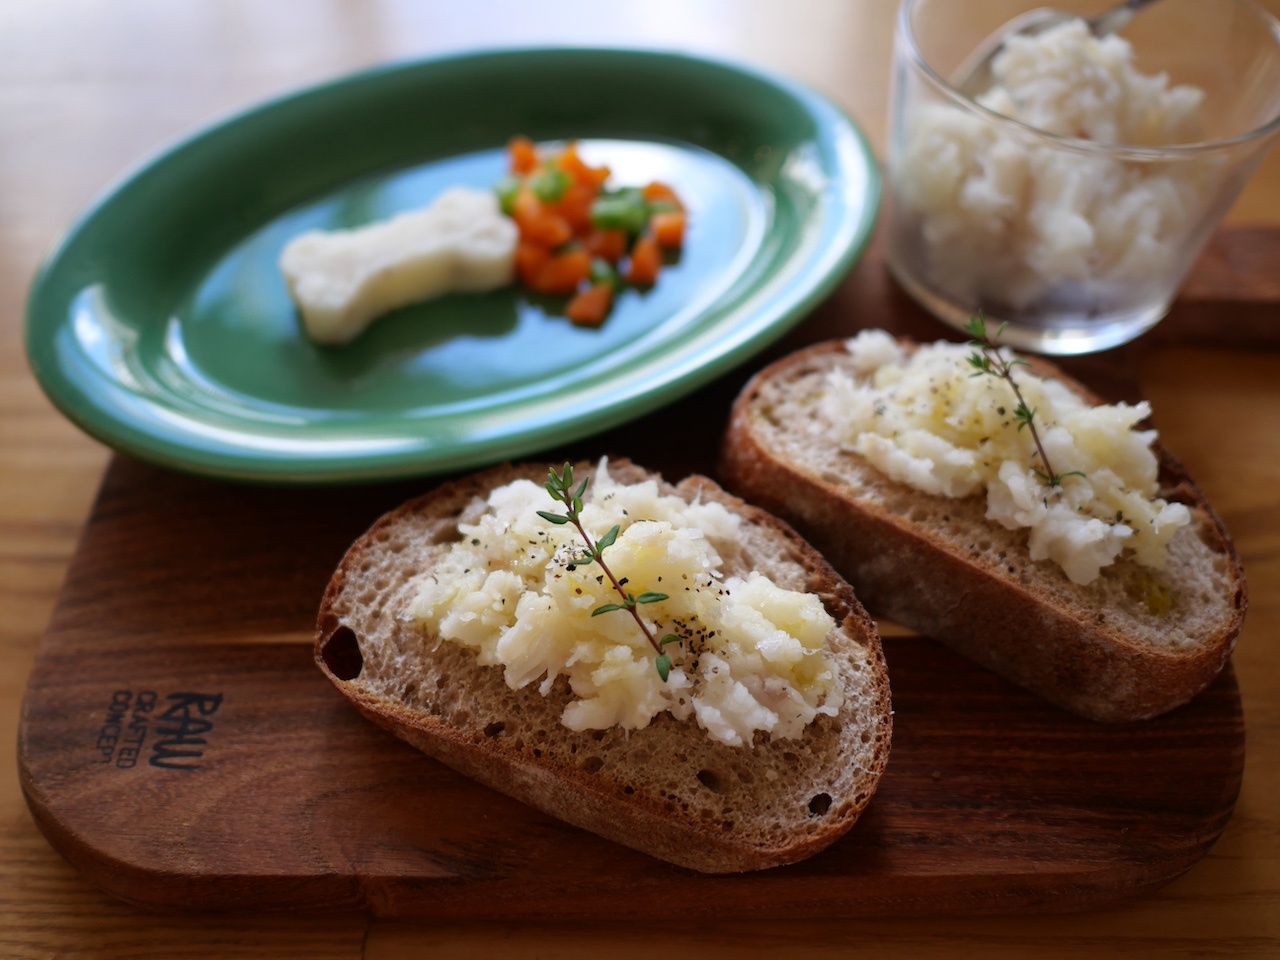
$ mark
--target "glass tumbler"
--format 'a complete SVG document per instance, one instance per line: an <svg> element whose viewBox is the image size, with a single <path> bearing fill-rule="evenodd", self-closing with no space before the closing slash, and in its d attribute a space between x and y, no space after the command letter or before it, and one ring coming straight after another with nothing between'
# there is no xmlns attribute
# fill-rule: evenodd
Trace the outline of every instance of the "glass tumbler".
<svg viewBox="0 0 1280 960"><path fill-rule="evenodd" d="M1280 23L1251 0L1160 0L1142 10L1117 36L1093 39L1079 20L1002 47L986 90L963 92L974 55L1015 18L1043 5L1032 0L903 0L898 18L891 89L887 179L889 267L902 287L940 319L960 328L980 309L994 324L1007 323L1001 342L1046 354L1079 354L1112 347L1137 337L1165 316L1184 276L1280 129ZM1079 17L1096 14L1117 0L1054 0L1053 7Z"/></svg>

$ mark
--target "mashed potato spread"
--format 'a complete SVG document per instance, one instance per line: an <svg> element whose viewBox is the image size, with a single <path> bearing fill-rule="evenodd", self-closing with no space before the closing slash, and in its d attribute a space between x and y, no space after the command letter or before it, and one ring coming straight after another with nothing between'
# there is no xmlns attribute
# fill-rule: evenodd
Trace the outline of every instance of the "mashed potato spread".
<svg viewBox="0 0 1280 960"><path fill-rule="evenodd" d="M380 316L393 309L453 292L477 292L498 288L513 281L517 229L510 219L502 214L492 191L455 187L445 191L429 206L350 230L310 231L292 239L281 253L280 266L291 296L299 308L305 331L317 343L338 345L350 342Z"/></svg>
<svg viewBox="0 0 1280 960"><path fill-rule="evenodd" d="M1151 449L1156 433L1133 428L1151 414L1147 403L1090 406L1058 382L1037 378L1020 366L1014 375L1029 407L1034 408L1036 427L1056 473L1082 472L1084 476L1066 476L1054 491L1033 471L1040 466L1029 431L1019 429L1013 413L1017 403L1008 382L989 376L975 376L966 359L974 348L942 342L921 346L909 357L887 332L865 330L847 344L859 379L833 370L820 408L840 443L894 479L930 494L959 498L986 491L988 518L1010 529L1028 528L1031 559L1055 561L1075 583L1090 583L1126 549L1144 566L1163 568L1170 538L1192 519L1185 505L1156 498L1158 464Z"/></svg>
<svg viewBox="0 0 1280 960"><path fill-rule="evenodd" d="M665 683L654 666L655 653L630 615L620 610L592 617L593 611L620 598L596 563L567 568L584 543L572 525L552 525L536 511L564 512L541 485L523 479L493 491L475 523L460 524L461 539L441 559L411 605L409 614L433 636L475 648L481 664L502 666L512 689L538 682L544 696L563 674L577 698L566 706L561 720L570 729L643 728L662 710L697 722L713 739L732 745L752 744L756 730L775 738L797 737L817 715L837 715L841 697L835 671L824 652L825 637L836 625L817 596L784 590L756 571L743 578L721 575L722 555L733 550L741 519L716 502L692 503L660 493L654 480L627 486L612 480L603 460L593 478L580 516L594 539L618 524L622 532L604 554L610 569L634 596L650 590L670 598L638 607L656 637L676 633L684 642L664 648L675 662Z"/></svg>
<svg viewBox="0 0 1280 960"><path fill-rule="evenodd" d="M934 283L952 299L974 304L991 302L1020 310L1068 285L1088 283L1105 302L1107 290L1152 279L1160 289L1167 271L1180 269L1177 252L1216 184L1216 164L1208 159L1168 164L1079 151L947 104L930 103L905 120L905 146L894 171L897 200L918 231L916 256ZM1035 35L1010 37L992 66L996 83L976 100L990 110L1059 137L1138 147L1156 147L1202 140L1199 113L1203 92L1191 86L1170 86L1166 75L1144 75L1134 68L1132 46L1116 35L1096 39L1079 19Z"/></svg>

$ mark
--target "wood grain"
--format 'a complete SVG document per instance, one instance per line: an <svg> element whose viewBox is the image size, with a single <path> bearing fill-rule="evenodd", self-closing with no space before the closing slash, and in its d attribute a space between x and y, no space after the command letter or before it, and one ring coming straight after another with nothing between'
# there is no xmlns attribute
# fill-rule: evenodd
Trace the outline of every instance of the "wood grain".
<svg viewBox="0 0 1280 960"><path fill-rule="evenodd" d="M427 481L335 489L284 490L246 487L185 477L117 456L112 463L33 669L23 710L18 756L23 788L37 822L56 848L94 882L129 901L169 909L359 908L386 915L642 917L670 895L693 897L710 882L587 836L471 784L362 722L320 678L305 646L324 585L348 544L383 512L423 488ZM712 881L738 916L772 904L797 915L872 916L1077 909L1126 900L1159 887L1202 857L1230 817L1243 770L1243 722L1233 674L1173 717L1136 726L1077 721L919 639L904 636L888 644L896 713L893 759L879 796L849 839L811 862L757 876ZM673 477L714 472L714 453L744 369L647 418L617 450L618 435L587 438L550 459L624 453ZM876 244L832 298L770 352L853 332L869 318L891 330L930 338L940 327L891 285ZM1114 397L1136 396L1134 349L1069 363L1075 373ZM156 807L185 813L160 821L145 814ZM683 424L679 444L669 443L671 417ZM546 886L571 896L530 896Z"/></svg>
<svg viewBox="0 0 1280 960"><path fill-rule="evenodd" d="M362 908L381 915L595 917L648 916L673 897L703 904L703 916L747 915L767 906L797 916L859 916L1080 909L1147 893L1198 861L1223 828L1236 800L1243 763L1243 723L1235 677L1229 672L1185 709L1145 724L1100 725L1070 717L922 639L898 636L887 643L895 706L894 755L879 794L855 830L837 846L803 864L743 877L705 878L614 846L491 792L416 753L358 716L315 669L307 642L317 596L348 541L406 492L402 486L313 491L246 489L181 477L119 457L112 464L30 679L18 741L21 781L37 822L51 841L86 877L126 900L167 909Z"/></svg>

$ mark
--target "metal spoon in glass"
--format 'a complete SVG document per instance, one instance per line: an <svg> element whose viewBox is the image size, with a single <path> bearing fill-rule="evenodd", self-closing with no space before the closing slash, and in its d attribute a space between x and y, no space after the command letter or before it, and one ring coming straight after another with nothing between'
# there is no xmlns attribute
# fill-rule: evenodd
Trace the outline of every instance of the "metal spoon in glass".
<svg viewBox="0 0 1280 960"><path fill-rule="evenodd" d="M951 85L967 97L973 98L989 89L993 83L992 64L1008 39L1013 35L1033 36L1073 19L1077 19L1078 15L1047 8L1041 8L1026 12L1003 26L983 42L961 65L954 75L957 79ZM1156 0L1127 0L1095 16L1082 18L1094 37L1103 37L1118 31L1128 24L1141 9Z"/></svg>

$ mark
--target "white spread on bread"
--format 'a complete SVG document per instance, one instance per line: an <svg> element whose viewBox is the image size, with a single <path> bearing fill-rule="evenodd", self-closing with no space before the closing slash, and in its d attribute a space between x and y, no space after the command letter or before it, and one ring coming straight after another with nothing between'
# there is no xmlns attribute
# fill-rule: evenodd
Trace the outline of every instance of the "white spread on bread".
<svg viewBox="0 0 1280 960"><path fill-rule="evenodd" d="M976 376L966 360L974 348L943 342L922 345L909 354L885 331L868 330L846 343L858 379L836 369L829 374L820 410L835 439L893 479L935 496L964 497L987 491L987 517L1009 529L1028 528L1031 559L1056 561L1074 583L1089 583L1128 549L1140 564L1159 569L1164 567L1169 540L1192 519L1186 505L1157 498L1157 461L1151 448L1156 432L1134 428L1150 414L1149 404L1090 405L1061 383L1037 377L1019 365L1014 374L1030 409L1055 472L1084 474L1063 477L1060 488L1053 491L1034 471L1040 466L1029 431L1020 429L1014 414L1017 403L1007 382L991 376Z"/></svg>
<svg viewBox="0 0 1280 960"><path fill-rule="evenodd" d="M945 103L930 103L910 119L902 161L894 175L899 203L919 220L920 253L938 284L966 303L994 300L1021 308L1067 284L1129 285L1181 269L1180 244L1201 215L1204 195L1217 187L1219 162L1209 157L1172 164L1087 154L1038 139ZM1194 143L1203 137L1199 113L1204 91L1187 85L1171 86L1166 74L1146 75L1134 68L1134 48L1117 34L1098 39L1078 18L1034 36L1011 35L992 66L996 83L976 100L992 111L1058 137L1141 147Z"/></svg>
<svg viewBox="0 0 1280 960"><path fill-rule="evenodd" d="M538 681L544 696L563 674L575 695L560 719L570 729L643 728L663 710L700 725L712 739L734 746L752 743L758 730L775 739L797 737L817 715L837 715L841 697L834 666L824 652L826 635L837 626L817 596L781 588L758 572L744 578L720 574L724 556L733 551L741 519L716 502L693 502L661 493L653 480L627 486L613 481L603 460L594 474L580 516L594 539L618 524L622 531L604 555L611 570L634 596L649 591L667 594L669 599L638 607L656 636L675 632L686 642L665 647L675 663L665 683L654 668L654 652L630 615L620 610L592 617L593 611L620 598L596 563L567 569L584 544L571 525L553 525L537 515L539 510L560 512L543 486L523 479L496 489L459 524L459 536L423 583L408 612L431 636L475 648L481 664L501 666L513 690Z"/></svg>
<svg viewBox="0 0 1280 960"><path fill-rule="evenodd" d="M349 230L306 232L287 243L279 262L291 295L300 309L305 330L314 341L326 344L344 344L355 338L377 317L398 307L455 292L477 292L504 286L513 280L517 227L502 214L493 192L459 187L446 191L427 208L400 214L390 219Z"/></svg>

